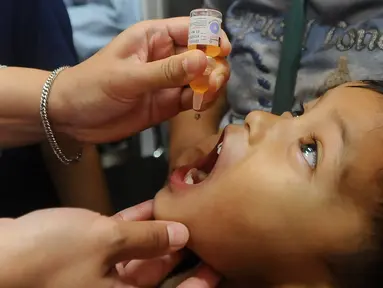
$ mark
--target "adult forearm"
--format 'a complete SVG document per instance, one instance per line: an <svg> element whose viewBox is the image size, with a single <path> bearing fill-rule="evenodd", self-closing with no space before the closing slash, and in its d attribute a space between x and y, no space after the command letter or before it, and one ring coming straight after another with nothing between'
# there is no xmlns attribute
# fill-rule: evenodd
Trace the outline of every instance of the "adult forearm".
<svg viewBox="0 0 383 288"><path fill-rule="evenodd" d="M10 68L0 69L0 147L9 147L35 143L44 139L44 135L40 119L40 98L43 85L49 76L50 72L40 70L21 68L8 67ZM51 96L50 100L56 107L52 110L60 109L57 105L56 97Z"/></svg>
<svg viewBox="0 0 383 288"><path fill-rule="evenodd" d="M49 144L44 142L42 149L46 165L48 166L49 170L62 204L65 207L76 207L88 209L106 215L112 215L114 211L109 194L105 176L101 164L98 152L95 146L88 146L84 147L82 161L73 166L67 166L58 161L53 153ZM78 145L72 145L69 143L62 147L69 153L74 153L78 150Z"/></svg>

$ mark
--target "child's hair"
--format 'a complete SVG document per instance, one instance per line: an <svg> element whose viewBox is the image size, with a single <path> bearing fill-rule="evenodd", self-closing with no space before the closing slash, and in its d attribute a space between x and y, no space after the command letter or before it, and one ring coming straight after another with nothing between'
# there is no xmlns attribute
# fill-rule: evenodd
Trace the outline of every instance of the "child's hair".
<svg viewBox="0 0 383 288"><path fill-rule="evenodd" d="M378 288L383 287L383 275L382 271L383 267L383 239L382 235L383 223L382 219L373 219L374 223L374 227L373 238L374 246L364 249L362 247L360 251L349 255L333 256L326 261L329 270L334 281L334 288Z"/></svg>
<svg viewBox="0 0 383 288"><path fill-rule="evenodd" d="M369 247L362 247L361 250L350 255L333 256L326 260L327 265L331 273L336 286L334 287L347 288L374 288L383 287L383 207L382 203L379 203L380 209L374 213L373 225L372 238L373 245ZM383 81L371 80L360 81L360 84L354 84L348 87L369 89L383 95ZM383 197L383 173L380 174L381 179L377 179L380 193Z"/></svg>

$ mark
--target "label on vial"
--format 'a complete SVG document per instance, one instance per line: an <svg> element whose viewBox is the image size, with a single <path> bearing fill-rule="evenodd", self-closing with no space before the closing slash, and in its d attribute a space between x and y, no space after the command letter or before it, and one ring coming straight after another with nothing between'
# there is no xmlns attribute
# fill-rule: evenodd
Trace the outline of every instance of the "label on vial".
<svg viewBox="0 0 383 288"><path fill-rule="evenodd" d="M221 25L222 21L218 18L210 16L198 16L194 17L191 17L190 21L189 34L189 38L188 45L203 45L220 46L220 39Z"/></svg>

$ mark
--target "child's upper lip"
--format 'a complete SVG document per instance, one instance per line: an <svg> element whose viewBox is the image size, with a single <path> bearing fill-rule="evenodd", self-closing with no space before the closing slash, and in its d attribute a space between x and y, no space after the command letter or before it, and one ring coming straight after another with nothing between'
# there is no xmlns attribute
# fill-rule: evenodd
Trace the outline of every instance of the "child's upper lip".
<svg viewBox="0 0 383 288"><path fill-rule="evenodd" d="M200 169L201 166L205 166L205 164L210 158L215 156L217 152L217 148L220 143L224 141L226 132L224 131L221 136L214 148L209 154L189 165L184 166L177 169L170 175L169 181L169 185L172 191L182 190L183 191L193 188L197 188L199 186L203 184L202 183L191 185L185 183L184 178L188 171L194 168ZM208 178L202 182L208 181L213 173L218 162L220 157L216 160Z"/></svg>
<svg viewBox="0 0 383 288"><path fill-rule="evenodd" d="M190 165L185 166L175 170L172 174L169 179L169 186L171 191L186 191L192 189L197 188L215 179L215 175L218 174L228 166L232 165L236 162L243 158L246 152L246 136L247 130L243 128L235 128L235 131L229 128L224 130L217 144L211 153L216 153L216 151L218 144L223 143L222 150L210 174L206 180L198 184L189 185L184 182L184 178L187 172L191 169L197 166L199 161L204 161L208 156Z"/></svg>

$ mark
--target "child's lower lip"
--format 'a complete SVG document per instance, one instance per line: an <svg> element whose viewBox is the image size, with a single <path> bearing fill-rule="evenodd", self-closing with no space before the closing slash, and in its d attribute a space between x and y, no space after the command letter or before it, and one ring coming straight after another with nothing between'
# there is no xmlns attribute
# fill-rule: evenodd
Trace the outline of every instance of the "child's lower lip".
<svg viewBox="0 0 383 288"><path fill-rule="evenodd" d="M207 160L205 159L201 159L195 163L190 165L185 166L177 169L171 174L169 180L169 184L171 188L172 191L187 191L188 189L195 188L203 184L204 183L194 184L192 185L185 183L185 177L188 172L192 169L201 165Z"/></svg>
<svg viewBox="0 0 383 288"><path fill-rule="evenodd" d="M196 188L201 185L203 185L206 180L200 183L194 184L192 185L185 183L185 177L188 172L192 169L195 168L199 168L205 166L209 161L209 157L211 157L211 154L217 153L217 150L218 144L223 142L225 133L222 133L222 134L215 148L205 158L201 159L190 165L185 166L177 169L170 175L169 181L169 185L171 189L171 191L187 191L187 190L192 188ZM214 163L214 164L213 168L212 166L209 173L213 172L215 166L218 161L218 156Z"/></svg>
<svg viewBox="0 0 383 288"><path fill-rule="evenodd" d="M169 184L171 188L175 188L170 190L174 191L183 190L193 187L191 186L193 185L186 184L184 180L185 176L189 170L193 168L192 166L186 166L175 170L171 175L169 179Z"/></svg>

